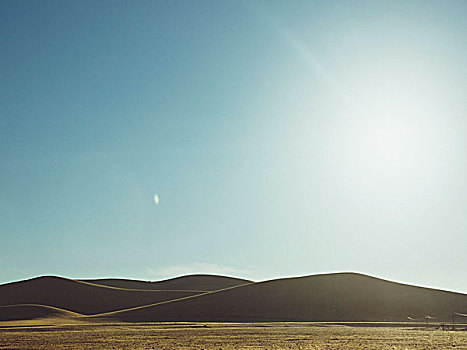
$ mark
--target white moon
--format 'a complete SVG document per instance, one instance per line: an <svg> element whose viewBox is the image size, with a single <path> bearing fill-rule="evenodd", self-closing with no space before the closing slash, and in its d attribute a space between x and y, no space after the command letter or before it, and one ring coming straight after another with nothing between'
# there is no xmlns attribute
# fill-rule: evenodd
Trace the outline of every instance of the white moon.
<svg viewBox="0 0 467 350"><path fill-rule="evenodd" d="M153 198L155 204L158 205L160 201L159 197L156 193Z"/></svg>

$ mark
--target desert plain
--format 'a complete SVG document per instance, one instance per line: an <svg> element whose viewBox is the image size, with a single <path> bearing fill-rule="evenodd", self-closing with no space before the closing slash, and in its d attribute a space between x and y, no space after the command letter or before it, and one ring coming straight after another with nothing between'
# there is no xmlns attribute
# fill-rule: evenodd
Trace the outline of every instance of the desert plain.
<svg viewBox="0 0 467 350"><path fill-rule="evenodd" d="M32 322L5 321L0 324L0 349L204 349L208 350L259 349L404 349L467 349L467 331L444 331L440 329L408 326L388 327L343 324L286 322L272 323L197 323L179 322L157 323L108 323L76 322L64 319L45 319Z"/></svg>

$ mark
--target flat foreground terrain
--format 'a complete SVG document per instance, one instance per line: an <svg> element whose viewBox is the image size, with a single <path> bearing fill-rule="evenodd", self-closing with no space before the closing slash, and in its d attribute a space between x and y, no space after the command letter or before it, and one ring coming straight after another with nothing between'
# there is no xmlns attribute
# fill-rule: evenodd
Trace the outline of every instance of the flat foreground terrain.
<svg viewBox="0 0 467 350"><path fill-rule="evenodd" d="M43 322L39 325L14 322L0 322L0 349L217 349L380 349L467 349L467 331L444 331L437 329L429 329L405 327L361 327L303 323L220 324L216 323L161 323L145 324L75 323L68 324L62 320L62 324Z"/></svg>

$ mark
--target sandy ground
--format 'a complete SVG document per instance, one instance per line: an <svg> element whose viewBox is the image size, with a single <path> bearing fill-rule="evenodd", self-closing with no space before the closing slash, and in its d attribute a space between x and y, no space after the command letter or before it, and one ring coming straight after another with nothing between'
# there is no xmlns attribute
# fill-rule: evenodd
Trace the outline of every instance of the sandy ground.
<svg viewBox="0 0 467 350"><path fill-rule="evenodd" d="M64 321L59 324L55 322L43 322L39 325L1 322L0 327L0 349L210 349L222 350L239 349L400 349L467 349L467 331L444 331L437 329L430 329L403 327L369 327L339 326L296 323L258 324L206 324L184 323L123 324L68 323Z"/></svg>

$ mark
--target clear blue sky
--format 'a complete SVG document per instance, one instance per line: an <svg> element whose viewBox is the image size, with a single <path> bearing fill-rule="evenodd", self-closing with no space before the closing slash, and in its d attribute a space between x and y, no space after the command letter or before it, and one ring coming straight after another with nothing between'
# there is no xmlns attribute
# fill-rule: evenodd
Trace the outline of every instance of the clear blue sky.
<svg viewBox="0 0 467 350"><path fill-rule="evenodd" d="M55 274L74 278L121 277L154 280L194 272L219 273L258 280L335 271L354 271L415 284L467 292L465 275L467 238L467 30L466 1L1 1L0 13L0 283L46 274ZM153 195L158 194L161 202L155 205Z"/></svg>

